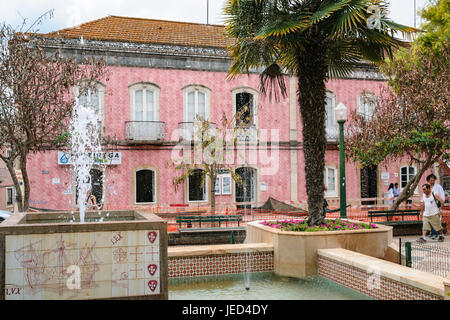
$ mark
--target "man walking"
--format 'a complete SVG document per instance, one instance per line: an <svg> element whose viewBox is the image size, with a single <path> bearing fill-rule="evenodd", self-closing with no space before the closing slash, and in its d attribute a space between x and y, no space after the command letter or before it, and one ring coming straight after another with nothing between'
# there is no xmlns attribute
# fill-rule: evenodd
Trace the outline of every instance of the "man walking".
<svg viewBox="0 0 450 320"><path fill-rule="evenodd" d="M439 195L442 200L444 200L444 202L441 201L441 206L439 214L441 220L442 220L441 213L442 207L445 201L445 194L444 190L440 184L436 183L436 176L433 174L431 174L426 177L426 181L430 184L432 195ZM438 234L433 228L430 233L430 237L435 240L438 236Z"/></svg>
<svg viewBox="0 0 450 320"><path fill-rule="evenodd" d="M442 199L438 194L433 197L430 184L423 184L422 187L423 194L422 199L421 213L423 214L423 230L422 237L416 240L417 242L424 243L426 242L425 235L433 229L437 231L439 235L438 240L440 242L444 241L443 229L439 213L439 209L436 203L436 199L442 202Z"/></svg>

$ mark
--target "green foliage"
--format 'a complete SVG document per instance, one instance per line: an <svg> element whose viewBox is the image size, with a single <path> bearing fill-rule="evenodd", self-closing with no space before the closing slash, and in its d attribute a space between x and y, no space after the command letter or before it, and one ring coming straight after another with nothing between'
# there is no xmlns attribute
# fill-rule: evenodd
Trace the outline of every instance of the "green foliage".
<svg viewBox="0 0 450 320"><path fill-rule="evenodd" d="M424 8L421 12L421 17L427 20L421 27L425 32L415 41L420 48L431 48L438 55L442 49L443 43L449 39L450 39L450 0L430 0L430 5Z"/></svg>

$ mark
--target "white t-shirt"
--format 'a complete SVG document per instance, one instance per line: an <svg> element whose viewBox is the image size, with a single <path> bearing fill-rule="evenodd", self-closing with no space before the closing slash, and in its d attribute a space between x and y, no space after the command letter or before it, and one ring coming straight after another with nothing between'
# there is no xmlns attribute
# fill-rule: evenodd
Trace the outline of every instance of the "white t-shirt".
<svg viewBox="0 0 450 320"><path fill-rule="evenodd" d="M440 185L437 183L435 183L432 189L432 192L436 195L438 195L445 203L445 192L441 185Z"/></svg>
<svg viewBox="0 0 450 320"><path fill-rule="evenodd" d="M438 214L439 214L439 208L438 208L435 200L431 192L428 198L424 193L422 197L422 202L424 202L425 206L423 216L432 216Z"/></svg>
<svg viewBox="0 0 450 320"><path fill-rule="evenodd" d="M393 204L394 201L390 199L394 197L394 193L393 189L389 189L388 192L388 204Z"/></svg>

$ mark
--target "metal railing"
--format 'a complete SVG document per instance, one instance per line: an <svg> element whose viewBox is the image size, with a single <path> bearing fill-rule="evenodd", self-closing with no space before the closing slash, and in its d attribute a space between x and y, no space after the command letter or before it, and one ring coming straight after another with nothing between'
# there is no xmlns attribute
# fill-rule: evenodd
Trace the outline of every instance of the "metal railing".
<svg viewBox="0 0 450 320"><path fill-rule="evenodd" d="M130 140L139 141L160 141L164 140L165 134L165 123L158 121L126 121L125 135L126 139Z"/></svg>
<svg viewBox="0 0 450 320"><path fill-rule="evenodd" d="M444 247L443 245L426 243L425 244L407 241L402 243L400 240L399 247L399 251L404 253L405 259L405 265L408 267L437 275L445 278L450 272L450 248Z"/></svg>

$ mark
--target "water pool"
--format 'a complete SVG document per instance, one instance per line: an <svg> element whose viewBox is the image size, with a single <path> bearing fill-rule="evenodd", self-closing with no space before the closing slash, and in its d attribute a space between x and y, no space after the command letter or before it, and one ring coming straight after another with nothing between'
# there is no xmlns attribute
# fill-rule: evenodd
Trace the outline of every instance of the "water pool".
<svg viewBox="0 0 450 320"><path fill-rule="evenodd" d="M169 300L370 300L371 298L319 276L300 279L278 276L273 273L256 273L250 275L250 289L246 290L246 280L244 274L213 277L208 277L173 279L169 279Z"/></svg>

